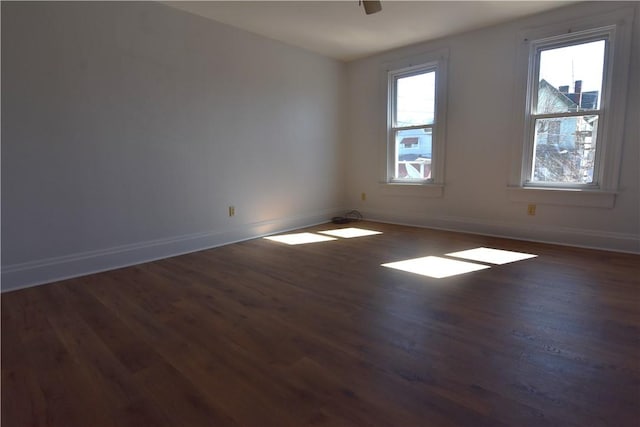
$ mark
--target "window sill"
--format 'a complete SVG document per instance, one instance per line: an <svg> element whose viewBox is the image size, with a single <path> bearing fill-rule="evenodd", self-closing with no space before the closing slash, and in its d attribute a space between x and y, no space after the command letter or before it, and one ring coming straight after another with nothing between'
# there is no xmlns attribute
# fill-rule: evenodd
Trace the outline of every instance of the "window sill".
<svg viewBox="0 0 640 427"><path fill-rule="evenodd" d="M440 184L422 184L400 183L381 183L379 186L380 194L388 196L413 197L434 198L439 198L443 197L444 191L444 185Z"/></svg>
<svg viewBox="0 0 640 427"><path fill-rule="evenodd" d="M603 208L614 208L616 192L597 190L588 190L561 188L520 187L508 187L508 192L510 200L516 202L522 202L569 206L592 207Z"/></svg>

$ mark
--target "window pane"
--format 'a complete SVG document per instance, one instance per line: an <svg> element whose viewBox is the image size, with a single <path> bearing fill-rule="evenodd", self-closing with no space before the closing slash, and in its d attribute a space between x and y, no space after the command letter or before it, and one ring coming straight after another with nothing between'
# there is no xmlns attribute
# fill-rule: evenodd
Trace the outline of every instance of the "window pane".
<svg viewBox="0 0 640 427"><path fill-rule="evenodd" d="M396 127L401 127L428 124L433 124L434 120L435 102L435 71L428 72L404 77L400 77L396 79Z"/></svg>
<svg viewBox="0 0 640 427"><path fill-rule="evenodd" d="M563 183L584 184L593 182L598 115L585 115L581 116L559 118L537 119L535 125L535 137L534 156L531 181L545 183Z"/></svg>
<svg viewBox="0 0 640 427"><path fill-rule="evenodd" d="M432 128L426 129L417 129L397 131L395 136L396 152L396 173L395 178L400 179L416 179L423 180L431 178L432 138Z"/></svg>
<svg viewBox="0 0 640 427"><path fill-rule="evenodd" d="M599 40L575 45L552 49L542 50L540 54L538 95L537 104L537 114L581 111L599 109L601 96L605 51L605 40Z"/></svg>

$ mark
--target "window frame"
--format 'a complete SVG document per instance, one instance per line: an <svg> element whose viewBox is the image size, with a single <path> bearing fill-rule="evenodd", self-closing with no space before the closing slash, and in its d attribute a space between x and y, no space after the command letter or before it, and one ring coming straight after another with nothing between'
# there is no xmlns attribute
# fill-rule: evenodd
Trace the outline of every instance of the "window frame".
<svg viewBox="0 0 640 427"><path fill-rule="evenodd" d="M552 182L530 181L533 173L535 144L535 128L537 119L577 117L588 115L598 115L598 129L606 129L606 114L609 108L609 94L612 84L610 77L611 55L611 39L615 33L615 25L578 32L573 32L552 37L535 40L530 43L529 54L529 77L527 85L528 97L525 114L524 154L521 180L524 187L545 187L561 189L578 189L599 190L604 172L602 161L603 153L606 149L602 132L596 132L594 169L591 183L560 182ZM537 107L539 88L540 59L542 50L547 50L578 45L604 39L605 45L602 85L600 91L600 104L598 109L556 113L537 113ZM569 82L572 86L575 82Z"/></svg>
<svg viewBox="0 0 640 427"><path fill-rule="evenodd" d="M624 7L601 15L580 18L567 22L560 22L542 27L523 30L518 34L516 71L516 87L514 105L512 154L508 185L508 193L511 201L594 207L613 208L618 190L623 143L632 30L634 13L634 7ZM594 167L594 185L588 184L569 185L552 183L528 182L531 172L534 139L529 137L535 130L531 128L536 122L529 117L535 101L530 84L537 76L531 56L534 46L549 46L555 41L567 46L570 39L587 40L589 36L601 36L605 33L609 35L604 68L601 107L603 123L598 123L598 162Z"/></svg>
<svg viewBox="0 0 640 427"><path fill-rule="evenodd" d="M432 63L423 64L397 70L390 71L388 75L389 83L389 98L388 141L387 145L388 149L388 165L387 176L390 183L411 183L415 184L434 183L433 172L432 177L427 179L405 179L397 178L398 167L396 150L397 146L396 141L396 133L406 130L411 130L430 129L432 137L431 160L433 164L433 142L437 135L436 123L437 101L437 79L438 75L437 62L430 62ZM398 80L404 78L430 73L434 72L434 118L432 122L408 126L397 126Z"/></svg>
<svg viewBox="0 0 640 427"><path fill-rule="evenodd" d="M381 182L384 192L388 194L434 197L441 197L443 193L444 177L444 162L446 134L447 76L448 49L441 49L436 51L420 54L384 63L382 67L382 78L385 96L384 100L385 110L384 118L385 128L383 140L384 144ZM396 104L395 93L395 83L398 77L405 77L431 71L435 72L434 118L432 123L406 127L395 127ZM428 128L432 129L431 166L431 179L395 179L395 131L415 128L419 129ZM418 191L409 191L413 189Z"/></svg>

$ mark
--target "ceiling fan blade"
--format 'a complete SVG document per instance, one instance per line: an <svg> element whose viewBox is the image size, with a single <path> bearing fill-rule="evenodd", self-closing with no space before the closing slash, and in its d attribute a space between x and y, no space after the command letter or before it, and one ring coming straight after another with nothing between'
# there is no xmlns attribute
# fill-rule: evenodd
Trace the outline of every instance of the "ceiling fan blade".
<svg viewBox="0 0 640 427"><path fill-rule="evenodd" d="M363 0L362 3L364 7L366 15L367 14L368 15L376 13L382 10L381 4L381 0Z"/></svg>

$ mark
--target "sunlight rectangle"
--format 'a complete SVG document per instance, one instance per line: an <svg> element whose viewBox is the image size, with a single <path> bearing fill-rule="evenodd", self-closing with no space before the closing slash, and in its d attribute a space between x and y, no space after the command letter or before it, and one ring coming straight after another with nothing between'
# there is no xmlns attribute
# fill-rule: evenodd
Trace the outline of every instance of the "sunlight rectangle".
<svg viewBox="0 0 640 427"><path fill-rule="evenodd" d="M373 235L382 234L382 232L364 229L360 228L351 227L349 228L345 228L323 231L318 232L332 236L344 238L351 238L367 236Z"/></svg>
<svg viewBox="0 0 640 427"><path fill-rule="evenodd" d="M390 263L382 264L383 267L391 268L435 278L444 278L466 273L490 268L489 266L454 260L433 256L418 258Z"/></svg>
<svg viewBox="0 0 640 427"><path fill-rule="evenodd" d="M271 236L265 237L265 239L278 242L283 243L290 245L295 245L328 241L337 240L336 238L321 235L312 233L305 232L303 233L296 233L283 235Z"/></svg>
<svg viewBox="0 0 640 427"><path fill-rule="evenodd" d="M532 258L537 257L536 255L505 250L494 249L483 247L445 254L448 256L474 261L485 262L487 263L500 265Z"/></svg>

